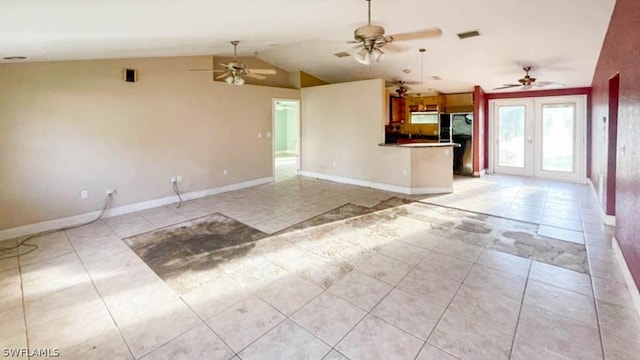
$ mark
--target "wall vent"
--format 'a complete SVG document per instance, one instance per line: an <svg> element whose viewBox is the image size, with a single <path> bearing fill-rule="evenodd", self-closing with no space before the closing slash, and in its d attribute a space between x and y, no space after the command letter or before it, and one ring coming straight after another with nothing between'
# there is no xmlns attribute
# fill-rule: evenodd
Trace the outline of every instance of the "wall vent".
<svg viewBox="0 0 640 360"><path fill-rule="evenodd" d="M339 58L346 57L350 56L350 54L346 52L337 52L339 53L335 53L334 55Z"/></svg>
<svg viewBox="0 0 640 360"><path fill-rule="evenodd" d="M459 38L460 39L465 39L473 37L479 36L480 34L478 30L475 30L466 32L456 34Z"/></svg>

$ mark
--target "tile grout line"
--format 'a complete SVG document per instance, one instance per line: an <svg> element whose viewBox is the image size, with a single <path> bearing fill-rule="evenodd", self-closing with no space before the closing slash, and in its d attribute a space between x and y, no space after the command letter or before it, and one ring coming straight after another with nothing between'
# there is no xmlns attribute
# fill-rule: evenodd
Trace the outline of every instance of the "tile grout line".
<svg viewBox="0 0 640 360"><path fill-rule="evenodd" d="M203 319L185 300L180 296L178 296L181 301L192 311L201 322L202 324L212 331L213 334L219 339L230 349L233 354L230 359L234 357L235 356L239 356L239 354L209 325L206 320ZM213 315L210 319L216 316L217 315ZM232 305L227 308L234 306ZM194 328L198 326L197 324ZM223 309L221 312L224 311Z"/></svg>
<svg viewBox="0 0 640 360"><path fill-rule="evenodd" d="M508 357L510 360L513 352L515 341L518 331L519 323L523 307L524 307L524 302L527 289L530 278L531 272L533 265L534 260L530 260L529 267L526 279L524 288L522 294L522 298L520 303L520 307L518 313L518 318L517 318L514 330Z"/></svg>
<svg viewBox="0 0 640 360"><path fill-rule="evenodd" d="M472 263L472 265L469 270L461 281L453 296L452 296L444 310L429 333L426 337L421 348L414 358L416 360L419 355L428 343L428 341L439 324L449 309L454 299L455 299L467 278L471 272L471 270L476 263L477 257ZM434 345L429 344L448 354L450 353ZM483 252L486 247L486 243L484 248L483 246ZM457 356L450 354L453 356L457 358Z"/></svg>
<svg viewBox="0 0 640 360"><path fill-rule="evenodd" d="M65 230L63 231L64 235L76 256L80 262L91 283L92 286L99 297L113 324L115 326L129 353L133 359L136 359L129 345L121 331L120 328L115 320L102 295L98 290L93 279L93 278L87 269L86 266L69 237Z"/></svg>
<svg viewBox="0 0 640 360"><path fill-rule="evenodd" d="M419 263L418 262L396 283L370 310L366 311L366 314L342 337L337 341L335 345L331 347L329 353L334 350L342 354L336 347L338 345L365 319L370 315L375 317L408 334L420 340L421 339L412 334L390 323L385 320L378 317L371 313L391 292L396 289L398 284L412 272ZM354 305L350 302L343 298L337 295L332 293L335 296L360 309L359 307ZM418 355L422 348L421 348L416 355ZM375 280L382 281L374 278ZM351 271L355 271L355 267L354 269Z"/></svg>
<svg viewBox="0 0 640 360"><path fill-rule="evenodd" d="M596 318L598 331L598 335L600 343L600 347L602 356L602 359L605 359L605 349L604 342L601 325L597 298L596 297L596 293L594 283L594 277L590 270L589 275L591 288L593 297L593 302ZM587 252L587 258L588 264L591 265L591 261L588 255L588 249Z"/></svg>
<svg viewBox="0 0 640 360"><path fill-rule="evenodd" d="M22 307L23 319L25 331L25 339L26 349L30 349L29 342L30 344L28 333L29 335L26 316L26 303L24 295L24 285L23 280L22 267L20 259L20 246L16 250L16 257L20 279L20 285L21 297ZM30 359L31 358L30 354L27 354L27 358Z"/></svg>

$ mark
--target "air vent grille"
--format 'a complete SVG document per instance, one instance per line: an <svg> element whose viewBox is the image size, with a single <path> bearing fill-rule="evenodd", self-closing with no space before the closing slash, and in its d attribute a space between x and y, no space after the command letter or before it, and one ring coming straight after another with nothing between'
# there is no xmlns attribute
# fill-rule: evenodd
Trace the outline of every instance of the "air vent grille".
<svg viewBox="0 0 640 360"><path fill-rule="evenodd" d="M478 30L475 30L466 32L456 34L459 38L460 39L465 39L473 37L479 36L480 34Z"/></svg>
<svg viewBox="0 0 640 360"><path fill-rule="evenodd" d="M341 58L350 56L350 54L346 52L339 52L334 54L336 57Z"/></svg>

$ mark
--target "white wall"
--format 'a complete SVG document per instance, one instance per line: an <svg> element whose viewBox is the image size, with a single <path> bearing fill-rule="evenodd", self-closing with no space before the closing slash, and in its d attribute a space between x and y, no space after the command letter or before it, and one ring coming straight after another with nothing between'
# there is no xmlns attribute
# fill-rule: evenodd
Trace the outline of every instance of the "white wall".
<svg viewBox="0 0 640 360"><path fill-rule="evenodd" d="M272 130L272 98L299 98L299 90L250 85L234 86L212 81L210 73L188 72L189 68L206 68L211 66L211 57L193 57L10 64L0 64L0 230L94 211L101 207L107 187L116 186L117 192L113 206L120 206L173 195L169 176L182 175L181 191L190 192L272 176L272 139L263 135ZM121 80L124 67L138 69L140 82L130 84ZM80 200L80 190L89 190L89 199ZM229 169L229 174L224 177L222 169Z"/></svg>
<svg viewBox="0 0 640 360"><path fill-rule="evenodd" d="M302 171L308 174L313 173L403 187L409 186L410 160L409 149L381 147L377 144L384 142L384 120L386 116L384 81L379 79L319 86L301 89L302 109Z"/></svg>

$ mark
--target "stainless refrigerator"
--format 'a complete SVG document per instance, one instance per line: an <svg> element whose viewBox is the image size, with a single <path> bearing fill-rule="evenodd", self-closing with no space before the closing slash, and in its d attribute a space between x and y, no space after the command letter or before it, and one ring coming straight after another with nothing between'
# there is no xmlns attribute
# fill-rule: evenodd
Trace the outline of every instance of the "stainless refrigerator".
<svg viewBox="0 0 640 360"><path fill-rule="evenodd" d="M451 125L451 129L452 141L461 145L460 147L454 148L454 163L453 168L455 174L469 176L473 175L473 113L450 113Z"/></svg>

